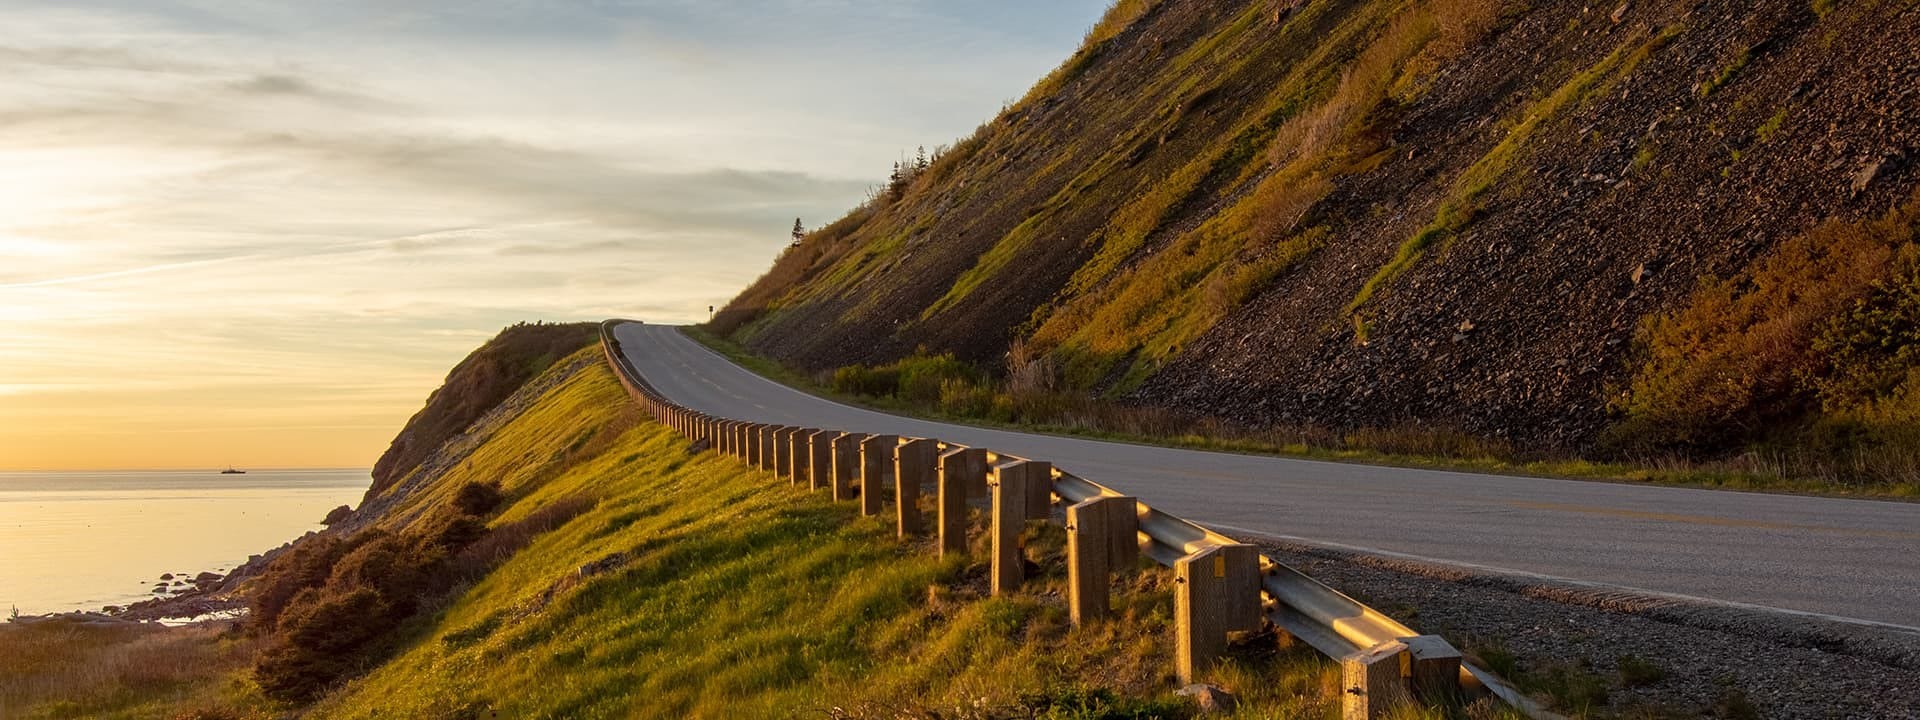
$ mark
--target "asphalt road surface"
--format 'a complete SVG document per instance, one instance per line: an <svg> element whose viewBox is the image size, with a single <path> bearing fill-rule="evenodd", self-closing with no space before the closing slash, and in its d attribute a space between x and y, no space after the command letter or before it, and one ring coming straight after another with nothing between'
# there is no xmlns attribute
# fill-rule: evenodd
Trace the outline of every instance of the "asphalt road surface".
<svg viewBox="0 0 1920 720"><path fill-rule="evenodd" d="M1837 499L1476 474L1184 450L1015 432L912 419L843 405L770 381L717 355L670 326L629 323L615 329L624 351L644 377L670 400L708 414L758 422L935 438L1046 461L1178 515L1229 533L1243 531L1471 566L1915 628L1920 622L1920 503Z"/></svg>

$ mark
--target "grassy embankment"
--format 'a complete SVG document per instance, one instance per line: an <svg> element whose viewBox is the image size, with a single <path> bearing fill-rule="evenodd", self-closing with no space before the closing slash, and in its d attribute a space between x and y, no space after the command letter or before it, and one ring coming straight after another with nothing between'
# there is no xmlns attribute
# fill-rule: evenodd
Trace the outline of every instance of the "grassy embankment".
<svg viewBox="0 0 1920 720"><path fill-rule="evenodd" d="M248 666L254 647L243 635L193 629L160 634L164 641L103 642L98 653L70 640L37 643L38 657L18 644L5 653L9 679L56 667L39 680L6 687L7 716L236 718L299 715L316 718L407 717L655 717L1185 717L1189 707L1170 693L1172 584L1166 571L1142 567L1118 579L1117 621L1076 630L1066 619L1061 530L1041 525L1030 530L1029 555L1040 567L1029 591L1010 598L984 598L985 567L977 560L935 558L927 541L899 541L888 523L711 454L692 455L683 437L640 419L607 368L561 362L550 373L580 368L522 412L480 432L487 438L460 463L387 515L381 526L397 533L425 517L406 510L449 505L461 487L497 481L507 501L488 521L496 533L561 504L593 503L558 528L529 538L483 576L430 603L383 638L364 673L303 708L267 701ZM1284 650L1254 641L1209 679L1241 694L1241 717L1333 717L1339 704L1338 668L1304 648ZM1472 716L1500 713L1483 705Z"/></svg>
<svg viewBox="0 0 1920 720"><path fill-rule="evenodd" d="M1455 434L1369 429L1338 433L1309 429L1249 429L1211 418L1196 418L1156 409L1128 407L1071 392L1018 390L982 371L942 358L910 358L883 368L847 368L810 377L699 327L688 327L687 335L744 367L770 379L833 400L897 413L1037 432L1203 450L1274 455L1390 466L1734 490L1892 499L1920 498L1920 483L1894 482L1870 485L1840 484L1779 471L1759 454L1730 462L1707 462L1655 457L1636 463L1557 457L1528 458L1507 445ZM931 393L911 388L916 370L931 378ZM876 382L871 377L875 372L892 376Z"/></svg>
<svg viewBox="0 0 1920 720"><path fill-rule="evenodd" d="M568 381L497 436L457 473L476 478L502 477L517 501L495 522L509 522L546 504L585 493L599 499L595 507L512 557L422 626L396 658L314 706L312 717L473 716L487 708L509 717L774 717L815 716L1080 717L1179 716L1181 706L1169 696L1171 585L1158 570L1136 574L1121 601L1123 621L1082 630L1070 629L1058 591L1062 583L1058 538L1043 534L1034 544L1045 576L1032 593L1009 599L979 598L984 569L976 562L936 559L924 542L898 542L888 524L714 455L690 455L684 440L658 424L635 424L537 487L517 487L513 469L560 452L619 419L627 401L609 371L597 364ZM1338 701L1334 669L1309 653L1257 654L1218 678L1244 693L1260 716L1331 716ZM598 564L612 569L583 577L579 568Z"/></svg>

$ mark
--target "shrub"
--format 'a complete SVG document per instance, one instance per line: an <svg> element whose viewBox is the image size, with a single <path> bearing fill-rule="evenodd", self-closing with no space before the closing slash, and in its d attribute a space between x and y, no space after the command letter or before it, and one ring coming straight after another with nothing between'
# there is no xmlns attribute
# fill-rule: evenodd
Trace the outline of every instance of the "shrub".
<svg viewBox="0 0 1920 720"><path fill-rule="evenodd" d="M297 543L273 560L261 574L249 599L249 616L251 625L259 632L272 632L281 614L294 597L305 590L319 587L326 582L336 561L352 549L351 544L331 536L316 536Z"/></svg>
<svg viewBox="0 0 1920 720"><path fill-rule="evenodd" d="M950 380L980 385L983 379L983 374L949 354L929 357L919 356L903 359L891 365L897 372L897 382L896 397L911 402L929 404L936 402L941 398L943 385Z"/></svg>
<svg viewBox="0 0 1920 720"><path fill-rule="evenodd" d="M394 612L403 615L412 613L419 599L438 589L434 577L445 555L435 550L418 548L416 544L398 536L386 535L366 543L339 560L328 583L335 588L368 588L373 590L391 606Z"/></svg>
<svg viewBox="0 0 1920 720"><path fill-rule="evenodd" d="M478 540L486 534L487 526L484 520L471 515L442 515L429 523L423 539L428 546L450 552L456 552Z"/></svg>
<svg viewBox="0 0 1920 720"><path fill-rule="evenodd" d="M488 483L470 482L459 488L454 499L454 506L461 512L468 515L484 516L494 511L504 501L504 496L498 483Z"/></svg>
<svg viewBox="0 0 1920 720"><path fill-rule="evenodd" d="M398 622L391 607L371 587L346 590L309 588L294 599L281 619L278 636L262 652L255 665L254 677L264 693L275 699L293 702L305 702L317 697L330 685L358 667L363 656L359 651Z"/></svg>
<svg viewBox="0 0 1920 720"><path fill-rule="evenodd" d="M1917 300L1901 285L1913 276L1920 253L1914 246L1916 222L1920 222L1920 194L1887 217L1867 222L1830 221L1783 243L1741 275L1702 287L1682 310L1650 318L1643 330L1642 350L1646 359L1619 408L1626 416L1608 439L1618 449L1644 451L1672 448L1715 449L1763 439L1771 429L1798 426L1823 407L1828 414L1868 407L1897 387L1915 358L1899 346L1911 338Z"/></svg>
<svg viewBox="0 0 1920 720"><path fill-rule="evenodd" d="M834 371L831 384L835 391L844 393L874 397L891 397L897 393L899 386L899 372L882 368L872 368L862 365L855 365L841 368Z"/></svg>

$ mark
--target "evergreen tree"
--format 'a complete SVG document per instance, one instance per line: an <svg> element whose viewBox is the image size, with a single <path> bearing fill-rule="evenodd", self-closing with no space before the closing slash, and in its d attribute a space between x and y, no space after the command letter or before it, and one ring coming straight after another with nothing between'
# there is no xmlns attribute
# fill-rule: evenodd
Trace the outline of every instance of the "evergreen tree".
<svg viewBox="0 0 1920 720"><path fill-rule="evenodd" d="M791 232L792 245L799 246L807 234L801 219L797 217Z"/></svg>

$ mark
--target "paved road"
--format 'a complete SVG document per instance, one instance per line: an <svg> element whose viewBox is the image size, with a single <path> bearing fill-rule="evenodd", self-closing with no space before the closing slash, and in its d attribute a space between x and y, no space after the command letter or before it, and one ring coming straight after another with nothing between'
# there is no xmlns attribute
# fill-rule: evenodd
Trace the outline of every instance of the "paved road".
<svg viewBox="0 0 1920 720"><path fill-rule="evenodd" d="M659 391L678 403L709 414L773 423L936 438L1047 461L1178 515L1229 532L1239 530L1504 570L1912 627L1920 623L1920 504L1804 497L1420 470L1172 449L1004 431L911 419L838 404L765 379L728 361L668 326L626 324L615 331L632 363Z"/></svg>

